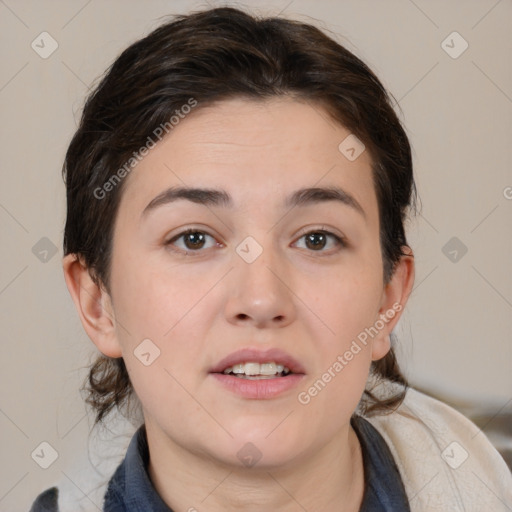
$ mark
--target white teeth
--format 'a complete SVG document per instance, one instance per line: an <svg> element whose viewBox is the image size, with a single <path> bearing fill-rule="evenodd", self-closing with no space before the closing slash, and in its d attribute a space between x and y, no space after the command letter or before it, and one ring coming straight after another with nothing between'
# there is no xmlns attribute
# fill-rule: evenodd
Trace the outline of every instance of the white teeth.
<svg viewBox="0 0 512 512"><path fill-rule="evenodd" d="M290 373L290 369L283 365L277 364L274 362L261 363L253 362L247 362L234 365L225 369L222 373L227 374L233 373L238 376L244 375L249 377L261 375L262 376L273 376L277 374L285 374Z"/></svg>
<svg viewBox="0 0 512 512"><path fill-rule="evenodd" d="M277 372L276 364L272 362L268 363L264 363L257 366L259 366L259 370L256 374L267 375L274 375L279 372ZM251 375L249 374L245 373L248 375Z"/></svg>
<svg viewBox="0 0 512 512"><path fill-rule="evenodd" d="M245 373L245 365L243 364L237 364L232 367L231 371L236 374L241 374Z"/></svg>
<svg viewBox="0 0 512 512"><path fill-rule="evenodd" d="M244 373L249 376L255 376L260 374L260 369L261 365L259 363L247 362L249 363L245 363L245 371Z"/></svg>
<svg viewBox="0 0 512 512"><path fill-rule="evenodd" d="M243 374L237 374L236 377L241 379L254 380L260 380L271 379L275 377L275 375L269 376L271 375L264 375L250 376Z"/></svg>

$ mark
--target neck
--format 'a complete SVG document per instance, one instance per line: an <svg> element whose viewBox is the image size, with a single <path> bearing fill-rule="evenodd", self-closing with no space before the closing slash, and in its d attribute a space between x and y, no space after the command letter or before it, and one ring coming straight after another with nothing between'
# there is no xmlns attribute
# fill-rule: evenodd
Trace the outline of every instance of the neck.
<svg viewBox="0 0 512 512"><path fill-rule="evenodd" d="M172 441L163 433L146 422L150 459L148 471L154 487L165 503L176 512L200 510L206 506L209 512L217 512L242 508L248 512L271 510L278 512L296 512L306 510L310 512L333 510L344 512L358 512L362 500L364 488L364 475L361 448L356 434L349 424L326 444L295 460L284 469L280 467L270 468L245 468L224 464L202 454L192 453Z"/></svg>

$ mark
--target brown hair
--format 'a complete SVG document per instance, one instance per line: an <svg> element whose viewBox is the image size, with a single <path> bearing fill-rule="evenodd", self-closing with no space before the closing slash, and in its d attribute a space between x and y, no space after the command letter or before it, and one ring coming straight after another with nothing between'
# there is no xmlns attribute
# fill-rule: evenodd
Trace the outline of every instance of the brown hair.
<svg viewBox="0 0 512 512"><path fill-rule="evenodd" d="M95 282L108 291L114 222L123 188L123 179L109 190L107 198L97 193L126 163L149 139L158 127L167 123L173 114L193 98L199 104L196 108L234 97L244 97L254 100L286 95L322 106L330 116L357 136L365 145L372 157L374 182L379 206L380 224L380 241L384 265L384 278L387 283L407 244L403 224L415 197L410 145L405 132L392 106L389 95L375 75L360 59L312 25L280 18L258 18L233 8L217 8L177 17L130 46L116 59L86 101L80 124L67 150L63 170L67 191L67 217L64 236L64 254L77 254L88 268ZM113 408L123 406L134 394L123 358L113 359L100 355L92 366L83 389L89 393L85 401L96 410L96 423L100 423ZM385 400L379 400L367 389L367 412L391 410L399 405L405 395L407 384L399 369L393 349L385 357L371 366L373 375L402 384L401 391Z"/></svg>

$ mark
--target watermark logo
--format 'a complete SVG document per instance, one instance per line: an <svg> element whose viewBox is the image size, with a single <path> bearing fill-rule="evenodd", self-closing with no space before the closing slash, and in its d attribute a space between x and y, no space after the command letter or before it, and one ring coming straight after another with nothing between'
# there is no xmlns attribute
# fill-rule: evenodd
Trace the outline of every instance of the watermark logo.
<svg viewBox="0 0 512 512"><path fill-rule="evenodd" d="M43 59L47 59L57 50L59 45L55 39L47 32L43 31L33 40L31 44L31 48Z"/></svg>
<svg viewBox="0 0 512 512"><path fill-rule="evenodd" d="M453 263L458 263L464 256L468 251L467 247L460 239L456 237L452 237L442 248L443 254Z"/></svg>
<svg viewBox="0 0 512 512"><path fill-rule="evenodd" d="M48 469L58 458L58 453L49 442L44 441L37 446L31 454L32 459L43 469Z"/></svg>
<svg viewBox="0 0 512 512"><path fill-rule="evenodd" d="M159 348L153 341L149 339L145 339L135 348L134 353L135 357L145 366L149 366L160 356L161 352Z"/></svg>
<svg viewBox="0 0 512 512"><path fill-rule="evenodd" d="M363 142L354 134L350 134L339 144L338 148L341 153L351 162L356 160L365 150L365 146Z"/></svg>
<svg viewBox="0 0 512 512"><path fill-rule="evenodd" d="M457 469L466 461L469 456L468 452L458 443L458 442L454 441L445 448L441 454L442 459L453 469Z"/></svg>
<svg viewBox="0 0 512 512"><path fill-rule="evenodd" d="M46 263L51 260L58 250L51 240L46 237L42 237L32 248L32 252L42 263Z"/></svg>
<svg viewBox="0 0 512 512"><path fill-rule="evenodd" d="M453 59L457 59L466 51L469 46L468 42L457 32L453 31L443 40L441 44L441 48Z"/></svg>
<svg viewBox="0 0 512 512"><path fill-rule="evenodd" d="M261 459L262 455L261 451L251 442L247 442L237 453L238 459L247 467L252 467Z"/></svg>
<svg viewBox="0 0 512 512"><path fill-rule="evenodd" d="M251 236L247 236L235 249L237 253L245 262L249 264L253 262L262 254L263 250L262 246Z"/></svg>

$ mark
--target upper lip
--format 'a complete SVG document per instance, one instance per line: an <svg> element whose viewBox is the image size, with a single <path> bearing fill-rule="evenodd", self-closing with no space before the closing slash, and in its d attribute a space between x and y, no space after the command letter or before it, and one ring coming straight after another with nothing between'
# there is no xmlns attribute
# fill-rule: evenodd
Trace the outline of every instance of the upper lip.
<svg viewBox="0 0 512 512"><path fill-rule="evenodd" d="M302 365L291 355L280 349L275 349L261 350L250 348L245 348L232 353L221 360L210 369L210 373L221 373L227 368L241 363L252 362L262 363L273 362L280 364L286 367L293 373L303 374L305 371Z"/></svg>

